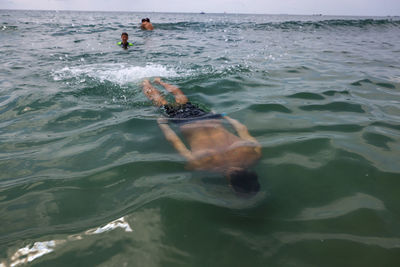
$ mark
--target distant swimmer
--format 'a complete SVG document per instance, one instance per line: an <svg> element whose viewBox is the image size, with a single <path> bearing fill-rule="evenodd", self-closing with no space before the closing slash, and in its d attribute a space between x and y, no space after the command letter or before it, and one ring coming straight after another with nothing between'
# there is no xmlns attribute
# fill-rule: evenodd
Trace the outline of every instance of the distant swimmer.
<svg viewBox="0 0 400 267"><path fill-rule="evenodd" d="M242 195L254 195L259 191L260 187L256 173L247 169L261 158L261 147L257 140L249 134L247 127L236 120L225 115L208 112L191 103L179 88L164 82L160 78L156 78L153 82L164 87L166 90L174 95L176 103L168 103L158 90L147 80L142 81L143 91L147 98L164 111L167 118L159 118L157 121L166 138L182 156L188 160L188 168L194 170L202 170L211 171L223 174L227 179L231 187L238 193ZM168 122L172 122L179 127L180 131L185 138L191 150L190 151L173 130L169 127ZM222 125L223 119L229 122L237 132L237 135L230 132Z"/></svg>
<svg viewBox="0 0 400 267"><path fill-rule="evenodd" d="M133 46L133 44L129 42L128 41L128 34L125 32L124 31L121 35L121 41L116 44L120 46L125 49L126 49L131 46Z"/></svg>
<svg viewBox="0 0 400 267"><path fill-rule="evenodd" d="M152 24L151 23L149 18L144 18L142 19L141 28L143 30L153 30L154 28Z"/></svg>

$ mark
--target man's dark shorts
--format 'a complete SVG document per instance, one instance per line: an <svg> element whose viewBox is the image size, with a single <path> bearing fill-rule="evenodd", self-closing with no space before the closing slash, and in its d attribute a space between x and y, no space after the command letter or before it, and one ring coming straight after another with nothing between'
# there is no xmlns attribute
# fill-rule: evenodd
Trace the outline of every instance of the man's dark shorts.
<svg viewBox="0 0 400 267"><path fill-rule="evenodd" d="M197 106L189 102L183 104L167 104L162 107L164 111L166 116L171 119L172 122L178 124L183 124L192 122L198 120L213 119L222 118L222 114L216 114L205 111Z"/></svg>

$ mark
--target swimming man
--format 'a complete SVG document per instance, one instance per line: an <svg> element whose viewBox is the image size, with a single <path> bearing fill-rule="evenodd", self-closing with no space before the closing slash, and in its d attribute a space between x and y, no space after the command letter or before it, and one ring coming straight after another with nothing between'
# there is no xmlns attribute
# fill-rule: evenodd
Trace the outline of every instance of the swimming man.
<svg viewBox="0 0 400 267"><path fill-rule="evenodd" d="M168 103L158 90L147 80L143 80L143 92L155 105L162 108L165 112L168 119L164 118L159 118L158 123L166 138L182 156L188 160L188 168L194 170L204 170L216 172L224 174L235 191L240 194L253 195L259 191L260 186L255 172L248 170L249 167L258 161L261 156L261 147L255 138L250 135L245 125L242 124L236 120L224 115L207 112L192 104L178 87L163 82L160 78L156 78L153 82L164 87L166 90L174 95L176 103L172 104ZM167 123L169 121L177 125L188 143L191 150L190 151L182 141ZM223 127L222 123L223 119L227 120L237 132L238 136L233 134Z"/></svg>
<svg viewBox="0 0 400 267"><path fill-rule="evenodd" d="M116 44L120 46L125 49L126 49L131 46L133 46L133 44L129 42L128 41L129 38L127 33L125 32L124 31L121 35L121 41Z"/></svg>
<svg viewBox="0 0 400 267"><path fill-rule="evenodd" d="M149 18L143 18L141 22L142 22L141 27L142 30L153 30L154 28Z"/></svg>

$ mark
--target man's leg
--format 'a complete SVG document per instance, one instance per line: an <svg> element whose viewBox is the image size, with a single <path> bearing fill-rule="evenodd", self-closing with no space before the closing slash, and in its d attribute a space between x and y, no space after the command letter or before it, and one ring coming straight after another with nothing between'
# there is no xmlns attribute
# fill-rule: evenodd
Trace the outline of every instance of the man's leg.
<svg viewBox="0 0 400 267"><path fill-rule="evenodd" d="M155 105L160 107L161 106L168 104L168 103L163 97L158 90L151 85L149 81L147 79L142 82L143 88L143 92Z"/></svg>
<svg viewBox="0 0 400 267"><path fill-rule="evenodd" d="M155 78L154 80L154 84L155 83L162 85L167 91L172 93L175 97L175 99L176 103L180 104L184 104L188 102L188 100L187 98L179 88L177 87L164 82L159 78Z"/></svg>

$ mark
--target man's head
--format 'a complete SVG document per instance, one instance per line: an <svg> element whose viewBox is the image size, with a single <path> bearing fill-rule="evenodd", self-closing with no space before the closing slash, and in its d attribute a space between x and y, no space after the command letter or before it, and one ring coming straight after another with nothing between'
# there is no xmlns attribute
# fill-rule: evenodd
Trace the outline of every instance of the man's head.
<svg viewBox="0 0 400 267"><path fill-rule="evenodd" d="M229 171L227 174L230 184L237 194L238 193L244 195L255 195L260 189L260 184L259 184L257 175L255 172L244 169L236 169Z"/></svg>
<svg viewBox="0 0 400 267"><path fill-rule="evenodd" d="M123 43L126 43L128 40L128 34L125 32L124 31L121 35L121 39Z"/></svg>
<svg viewBox="0 0 400 267"><path fill-rule="evenodd" d="M141 22L142 22L142 26L145 26L150 24L150 19L148 18L143 18Z"/></svg>

